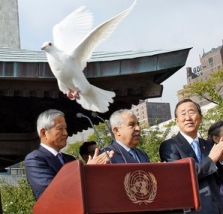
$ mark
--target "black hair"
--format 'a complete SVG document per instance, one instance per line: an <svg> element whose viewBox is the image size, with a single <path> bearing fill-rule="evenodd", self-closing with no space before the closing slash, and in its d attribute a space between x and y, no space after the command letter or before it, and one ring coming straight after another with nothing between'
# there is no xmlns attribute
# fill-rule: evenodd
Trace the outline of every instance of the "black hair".
<svg viewBox="0 0 223 214"><path fill-rule="evenodd" d="M218 121L211 125L208 130L208 140L209 140L213 141L213 137L215 136L220 137L220 130L223 125L223 121L221 120L222 121Z"/></svg>
<svg viewBox="0 0 223 214"><path fill-rule="evenodd" d="M81 156L85 154L88 155L88 147L92 145L97 145L95 141L88 141L84 142L81 146L80 145L79 152Z"/></svg>
<svg viewBox="0 0 223 214"><path fill-rule="evenodd" d="M190 102L194 103L197 108L199 114L202 115L201 109L199 104L195 102L190 99L186 99L179 101L176 105L174 112L175 118L177 117L177 113L176 112L180 104L181 105L183 103Z"/></svg>

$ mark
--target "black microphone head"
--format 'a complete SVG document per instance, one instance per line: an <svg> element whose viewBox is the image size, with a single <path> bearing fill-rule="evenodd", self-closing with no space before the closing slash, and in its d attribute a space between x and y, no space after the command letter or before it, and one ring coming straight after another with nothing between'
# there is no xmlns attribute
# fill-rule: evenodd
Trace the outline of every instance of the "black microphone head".
<svg viewBox="0 0 223 214"><path fill-rule="evenodd" d="M76 117L81 118L83 117L83 114L82 113L78 113L77 112Z"/></svg>
<svg viewBox="0 0 223 214"><path fill-rule="evenodd" d="M97 118L98 116L99 115L95 112L93 112L91 113L92 117L93 117Z"/></svg>

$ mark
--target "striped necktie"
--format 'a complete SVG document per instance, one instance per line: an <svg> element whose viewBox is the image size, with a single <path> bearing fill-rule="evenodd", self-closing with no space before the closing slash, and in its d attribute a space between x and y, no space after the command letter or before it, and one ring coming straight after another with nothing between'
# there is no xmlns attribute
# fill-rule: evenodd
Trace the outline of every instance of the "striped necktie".
<svg viewBox="0 0 223 214"><path fill-rule="evenodd" d="M134 159L138 162L140 163L140 161L134 149L130 149L129 152Z"/></svg>
<svg viewBox="0 0 223 214"><path fill-rule="evenodd" d="M201 152L200 148L199 143L197 140L193 140L192 144L191 145L196 155L199 162L202 160Z"/></svg>
<svg viewBox="0 0 223 214"><path fill-rule="evenodd" d="M58 158L62 165L66 164L65 163L63 157L63 155L59 152L57 155Z"/></svg>

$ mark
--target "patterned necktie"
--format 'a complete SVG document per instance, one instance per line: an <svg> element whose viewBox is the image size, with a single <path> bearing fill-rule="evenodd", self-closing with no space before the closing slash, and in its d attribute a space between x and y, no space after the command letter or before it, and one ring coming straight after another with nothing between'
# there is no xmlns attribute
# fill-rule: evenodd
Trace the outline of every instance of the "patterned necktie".
<svg viewBox="0 0 223 214"><path fill-rule="evenodd" d="M62 165L66 164L65 163L63 157L64 156L60 153L58 153L57 156Z"/></svg>
<svg viewBox="0 0 223 214"><path fill-rule="evenodd" d="M192 144L191 145L196 155L199 162L202 160L201 152L200 149L199 142L197 140L193 140Z"/></svg>
<svg viewBox="0 0 223 214"><path fill-rule="evenodd" d="M130 149L129 152L134 159L138 162L140 163L139 159L134 149Z"/></svg>

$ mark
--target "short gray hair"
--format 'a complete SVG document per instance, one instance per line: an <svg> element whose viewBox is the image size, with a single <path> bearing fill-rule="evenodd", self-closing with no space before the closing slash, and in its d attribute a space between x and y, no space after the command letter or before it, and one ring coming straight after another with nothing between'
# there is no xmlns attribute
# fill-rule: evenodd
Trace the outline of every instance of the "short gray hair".
<svg viewBox="0 0 223 214"><path fill-rule="evenodd" d="M115 111L110 117L109 122L112 129L116 126L116 127L120 127L123 122L124 122L124 118L123 118L122 114L125 113L132 115L134 115L133 111L132 111L128 109L122 109Z"/></svg>
<svg viewBox="0 0 223 214"><path fill-rule="evenodd" d="M49 109L49 110L42 112L39 116L37 120L37 131L40 138L40 132L42 128L43 130L43 128L47 130L49 130L54 126L55 122L54 119L60 116L64 117L65 116L64 113L58 110L54 109Z"/></svg>

